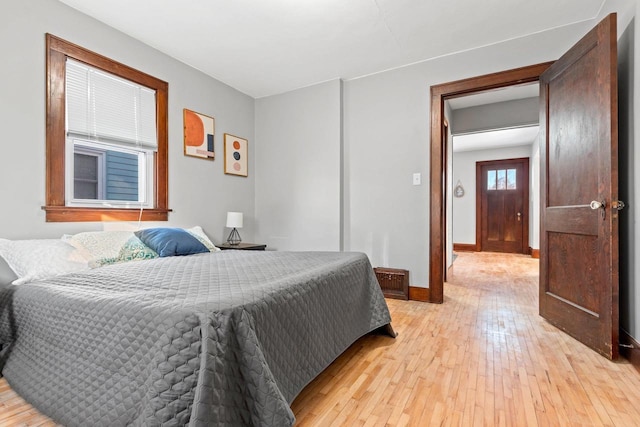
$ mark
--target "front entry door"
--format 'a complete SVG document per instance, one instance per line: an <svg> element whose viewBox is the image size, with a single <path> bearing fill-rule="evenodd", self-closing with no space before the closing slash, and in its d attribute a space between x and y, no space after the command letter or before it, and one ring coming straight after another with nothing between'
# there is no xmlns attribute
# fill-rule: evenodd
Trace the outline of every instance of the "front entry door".
<svg viewBox="0 0 640 427"><path fill-rule="evenodd" d="M541 232L540 251L540 314L553 324L608 358L615 359L618 355L618 202L617 161L617 56L616 15L612 14L607 17L546 71L540 77Z"/></svg>
<svg viewBox="0 0 640 427"><path fill-rule="evenodd" d="M529 185L528 180L529 172L529 158L517 159L477 162L476 169L478 193L480 197L476 224L480 226L480 250L484 251L518 253L528 253L528 226Z"/></svg>

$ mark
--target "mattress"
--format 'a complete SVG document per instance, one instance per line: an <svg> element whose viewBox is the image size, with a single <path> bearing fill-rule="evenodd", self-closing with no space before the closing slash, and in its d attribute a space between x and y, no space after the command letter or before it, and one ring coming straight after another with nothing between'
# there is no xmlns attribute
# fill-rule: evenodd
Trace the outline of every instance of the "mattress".
<svg viewBox="0 0 640 427"><path fill-rule="evenodd" d="M367 257L361 253L227 251L214 253L123 263L18 286L0 286L0 336L2 372L14 390L48 416L67 426L178 426L243 425L288 426L296 421L289 406L300 391L360 336L391 323L389 312Z"/></svg>

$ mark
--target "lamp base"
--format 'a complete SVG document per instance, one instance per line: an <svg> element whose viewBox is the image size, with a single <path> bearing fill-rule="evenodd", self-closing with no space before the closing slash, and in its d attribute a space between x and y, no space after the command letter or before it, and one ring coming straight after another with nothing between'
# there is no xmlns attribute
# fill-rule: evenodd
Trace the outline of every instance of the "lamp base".
<svg viewBox="0 0 640 427"><path fill-rule="evenodd" d="M236 228L234 227L229 235L227 239L227 243L231 245L237 245L241 242L241 238Z"/></svg>

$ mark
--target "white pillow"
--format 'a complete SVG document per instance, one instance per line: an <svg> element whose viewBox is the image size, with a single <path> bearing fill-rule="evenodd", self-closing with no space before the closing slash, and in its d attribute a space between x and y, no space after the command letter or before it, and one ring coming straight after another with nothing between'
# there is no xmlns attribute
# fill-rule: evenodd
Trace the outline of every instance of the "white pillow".
<svg viewBox="0 0 640 427"><path fill-rule="evenodd" d="M211 241L200 226L196 226L185 230L195 237L208 248L210 252L220 251L221 249L217 248Z"/></svg>
<svg viewBox="0 0 640 427"><path fill-rule="evenodd" d="M89 269L87 261L75 248L59 239L9 240L0 238L0 255L19 278L12 282L16 285L79 271L84 271Z"/></svg>
<svg viewBox="0 0 640 427"><path fill-rule="evenodd" d="M14 271L12 270L6 262L3 257L0 256L0 287L11 283L18 278Z"/></svg>
<svg viewBox="0 0 640 427"><path fill-rule="evenodd" d="M135 237L132 231L97 231L95 232L84 232L69 236L64 236L63 240L78 250L88 261L89 267L94 268L110 263L108 260L114 260L118 258L121 250L130 238Z"/></svg>

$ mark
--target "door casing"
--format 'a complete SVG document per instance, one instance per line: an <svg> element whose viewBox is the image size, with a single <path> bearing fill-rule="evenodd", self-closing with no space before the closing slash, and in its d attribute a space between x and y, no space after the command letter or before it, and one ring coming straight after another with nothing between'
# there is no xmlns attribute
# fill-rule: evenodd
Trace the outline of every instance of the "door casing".
<svg viewBox="0 0 640 427"><path fill-rule="evenodd" d="M430 147L430 238L429 261L429 301L433 303L442 303L444 299L444 269L446 221L444 207L445 202L444 198L445 174L443 167L446 150L446 142L443 137L444 121L444 103L446 99L451 99L510 86L514 86L537 82L541 74L556 61L552 61L466 79L431 86L431 111L430 124L431 130Z"/></svg>
<svg viewBox="0 0 640 427"><path fill-rule="evenodd" d="M529 205L530 201L529 186L529 158L506 159L476 162L476 251L491 250L484 247L482 235L483 229L482 215L485 208L482 204L484 179L481 172L482 166L493 165L497 166L507 164L520 164L523 169L523 175L519 185L523 186L517 190L522 193L522 215L521 219L523 227L521 236L522 242L520 249L517 253L524 254L529 254Z"/></svg>

